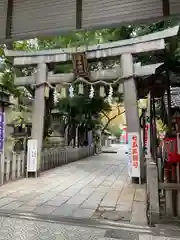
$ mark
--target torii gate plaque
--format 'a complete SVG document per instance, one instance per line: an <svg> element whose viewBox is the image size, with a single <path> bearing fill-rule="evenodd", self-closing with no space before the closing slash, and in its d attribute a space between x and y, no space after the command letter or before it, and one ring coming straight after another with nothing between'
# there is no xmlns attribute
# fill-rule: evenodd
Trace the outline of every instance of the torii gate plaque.
<svg viewBox="0 0 180 240"><path fill-rule="evenodd" d="M32 132L32 138L38 140L38 152L40 157L42 143L44 120L44 111L45 107L44 94L44 87L43 83L47 83L50 79L50 77L47 73L47 63L64 62L72 60L72 53L77 52L86 52L87 59L96 59L120 56L121 64L118 71L117 69L113 74L112 70L103 71L96 73L90 73L97 79L102 79L102 77L107 81L114 78L119 72L119 77L123 80L124 78L124 101L126 113L128 135L140 136L136 138L136 144L139 150L138 155L138 170L135 177L139 177L139 183L144 177L144 163L141 139L140 134L139 118L137 102L137 95L134 77L135 73L142 75L143 67L138 70L136 66L133 65L133 54L152 51L161 50L165 49L165 44L164 39L177 35L179 30L179 26L173 28L144 36L132 39L108 43L92 46L85 49L81 46L78 50L73 48L69 49L49 50L45 51L33 52L7 51L5 52L6 56L14 57L14 65L18 66L25 65L37 65L36 81L33 75L27 80L29 85L30 84L35 82L36 86L33 111ZM73 74L63 74L59 80L53 76L51 76L51 81L58 83L66 81L72 81L74 76ZM151 68L147 67L147 69L150 75L154 72ZM18 78L18 84L25 82L25 78L22 78L22 81ZM40 169L40 161L38 164L38 169ZM139 73L135 72L139 70ZM146 75L145 71L143 75ZM137 163L137 156L136 161Z"/></svg>

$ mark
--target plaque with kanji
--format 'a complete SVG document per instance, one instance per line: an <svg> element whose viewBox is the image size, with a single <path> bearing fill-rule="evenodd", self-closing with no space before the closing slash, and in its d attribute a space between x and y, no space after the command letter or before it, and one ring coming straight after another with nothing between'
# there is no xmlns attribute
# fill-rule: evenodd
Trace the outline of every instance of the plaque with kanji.
<svg viewBox="0 0 180 240"><path fill-rule="evenodd" d="M76 76L77 77L82 77L87 78L89 77L88 68L88 64L86 56L86 53L74 53L73 55L72 53L73 69Z"/></svg>

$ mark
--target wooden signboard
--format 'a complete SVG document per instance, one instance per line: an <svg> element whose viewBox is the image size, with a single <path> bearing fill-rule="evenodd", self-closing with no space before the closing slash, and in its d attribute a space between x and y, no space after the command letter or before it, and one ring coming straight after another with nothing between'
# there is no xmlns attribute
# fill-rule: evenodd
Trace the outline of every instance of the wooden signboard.
<svg viewBox="0 0 180 240"><path fill-rule="evenodd" d="M73 67L74 73L76 76L77 77L89 78L88 68L88 64L87 60L86 53L73 53L72 56Z"/></svg>

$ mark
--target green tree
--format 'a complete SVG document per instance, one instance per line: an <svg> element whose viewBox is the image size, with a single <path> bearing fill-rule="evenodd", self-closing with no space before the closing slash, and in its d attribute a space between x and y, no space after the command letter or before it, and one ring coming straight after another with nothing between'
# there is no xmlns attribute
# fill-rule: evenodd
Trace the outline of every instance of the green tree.
<svg viewBox="0 0 180 240"><path fill-rule="evenodd" d="M72 32L69 34L62 36L53 37L39 38L33 40L19 41L13 43L13 48L17 50L37 50L59 48L74 47L78 47L81 45L85 46L102 43L115 41L119 40L128 39L135 36L139 36L158 31L177 24L177 20L169 20L167 21L160 21L155 23L136 26L134 25L122 26L118 28L104 29L99 30L87 31ZM1 46L0 51L2 58L1 78L2 84L11 94L18 96L24 95L24 91L18 89L14 84L14 75L29 75L34 69L33 67L29 68L24 68L21 72L14 68L12 65L11 59L7 59L4 55L4 50L3 52L5 46ZM72 64L57 64L53 66L56 73L72 72ZM139 57L134 61L140 61L147 64L156 61L160 61L156 56L149 54L148 55ZM47 108L45 119L47 120L45 129L49 129L50 121L49 115L50 111L53 107L52 100L52 96L53 92L52 90L50 100L51 104L47 102L48 110ZM177 59L180 54L179 40L178 38L173 45L175 56ZM115 62L118 62L118 60L110 60L106 61L100 60L103 61L104 67L112 67ZM29 92L33 97L33 90L30 85L27 88ZM170 56L168 62L173 62ZM93 64L93 68L96 68L96 63L95 66ZM45 131L45 135L46 135L48 131Z"/></svg>
<svg viewBox="0 0 180 240"><path fill-rule="evenodd" d="M62 99L59 101L56 107L58 108L60 117L64 124L64 132L68 127L68 144L75 138L76 134L76 130L78 127L79 145L83 145L87 139L87 135L88 131L94 130L100 123L100 115L101 111L107 112L111 110L111 109L110 105L106 102L105 102L103 98L99 97L96 97L91 99L87 96L75 96L77 97L70 98L70 97Z"/></svg>
<svg viewBox="0 0 180 240"><path fill-rule="evenodd" d="M115 137L119 138L123 132L123 130L119 127L115 126L117 125L114 126L115 125L109 127L109 131L110 131L112 135L117 136Z"/></svg>

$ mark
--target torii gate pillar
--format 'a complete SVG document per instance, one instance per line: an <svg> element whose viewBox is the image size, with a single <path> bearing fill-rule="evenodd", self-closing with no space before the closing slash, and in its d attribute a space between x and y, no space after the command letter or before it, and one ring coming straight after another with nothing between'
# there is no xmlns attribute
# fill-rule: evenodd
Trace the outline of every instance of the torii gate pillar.
<svg viewBox="0 0 180 240"><path fill-rule="evenodd" d="M47 80L47 65L44 63L40 63L37 65L36 82L35 97L33 102L33 106L32 125L32 133L31 135L32 139L36 139L38 144L37 149L37 155L38 153L37 160L37 170L36 174L39 174L41 161L41 152L43 139L44 125L45 104L44 87L44 82L48 81Z"/></svg>
<svg viewBox="0 0 180 240"><path fill-rule="evenodd" d="M126 114L127 130L128 134L129 156L129 174L133 181L133 178L139 178L139 183L144 177L144 161L142 151L142 144L140 131L139 118L138 108L137 95L136 87L134 77L133 79L134 70L133 59L132 54L128 53L126 53L121 55L121 65L122 73L123 77L127 78L124 82L124 101Z"/></svg>

